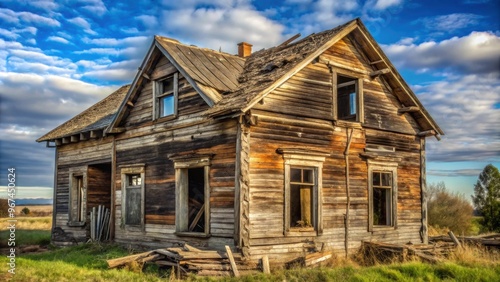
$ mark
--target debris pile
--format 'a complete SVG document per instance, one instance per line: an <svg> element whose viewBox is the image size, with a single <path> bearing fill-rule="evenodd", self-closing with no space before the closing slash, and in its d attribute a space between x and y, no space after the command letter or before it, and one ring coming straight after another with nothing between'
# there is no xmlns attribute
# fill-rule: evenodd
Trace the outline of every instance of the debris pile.
<svg viewBox="0 0 500 282"><path fill-rule="evenodd" d="M455 238L459 241L457 242L476 245L481 245L490 248L495 248L500 249L500 233L495 233L497 234L492 234L476 236L458 236ZM429 237L429 242L453 242L453 238L443 235L435 236Z"/></svg>
<svg viewBox="0 0 500 282"><path fill-rule="evenodd" d="M240 272L248 273L257 270L257 264L248 263L243 261L240 254L233 255L230 248L226 245L226 252L211 250L201 250L186 244L182 247L158 249L150 251L115 259L107 260L108 268L114 268L124 266L135 262L141 265L148 263L154 263L162 267L174 268L176 272L176 277L184 277L190 273L201 276L239 276Z"/></svg>
<svg viewBox="0 0 500 282"><path fill-rule="evenodd" d="M99 205L97 208L93 207L90 213L90 241L97 242L104 241L108 241L110 236L110 210L103 205Z"/></svg>
<svg viewBox="0 0 500 282"><path fill-rule="evenodd" d="M366 263L370 265L380 262L391 262L395 260L399 261L403 261L409 257L415 256L426 262L434 263L442 261L442 259L446 257L455 250L456 246L454 243L443 242L439 242L432 244L395 244L363 241L362 254Z"/></svg>

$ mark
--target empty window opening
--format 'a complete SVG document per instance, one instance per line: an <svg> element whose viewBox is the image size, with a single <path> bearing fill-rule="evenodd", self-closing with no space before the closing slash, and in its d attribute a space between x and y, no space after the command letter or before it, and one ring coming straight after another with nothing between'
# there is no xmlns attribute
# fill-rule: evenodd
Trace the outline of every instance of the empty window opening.
<svg viewBox="0 0 500 282"><path fill-rule="evenodd" d="M383 225L392 226L393 219L392 218L392 201L393 203L392 194L392 172L382 172L374 171L372 177L373 181L372 185L373 193L373 225Z"/></svg>
<svg viewBox="0 0 500 282"><path fill-rule="evenodd" d="M313 203L314 177L314 170L311 168L292 168L290 170L290 227L313 227L314 217Z"/></svg>
<svg viewBox="0 0 500 282"><path fill-rule="evenodd" d="M188 203L189 207L188 212L188 232L205 232L205 222L204 218L205 206L205 196L204 189L205 191L204 174L204 168L203 167L197 168L188 169Z"/></svg>
<svg viewBox="0 0 500 282"><path fill-rule="evenodd" d="M77 222L83 222L86 220L85 215L85 196L84 181L83 176L74 176L74 185L72 199L72 221Z"/></svg>
<svg viewBox="0 0 500 282"><path fill-rule="evenodd" d="M141 174L127 174L126 179L127 183L125 188L126 192L125 199L126 199L125 208L125 225L141 225L141 218L142 214L141 207L142 199L141 201L142 193L142 181Z"/></svg>
<svg viewBox="0 0 500 282"><path fill-rule="evenodd" d="M358 106L357 95L358 88L357 84L359 79L340 75L337 75L337 114L338 119L356 121L357 119Z"/></svg>

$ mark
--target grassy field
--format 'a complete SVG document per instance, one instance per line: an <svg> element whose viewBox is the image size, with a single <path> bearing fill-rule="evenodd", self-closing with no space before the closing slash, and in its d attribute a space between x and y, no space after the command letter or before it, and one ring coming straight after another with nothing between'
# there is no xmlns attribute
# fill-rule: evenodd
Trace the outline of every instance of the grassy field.
<svg viewBox="0 0 500 282"><path fill-rule="evenodd" d="M350 281L500 281L500 262L497 255L487 255L481 250L468 249L458 253L447 262L433 265L414 261L366 267L362 267L351 261L332 261L335 267L308 269L276 270L271 275L257 274L243 277L238 279L230 277L216 278L206 278L188 277L188 281ZM165 281L166 278L172 280L168 271L161 272L153 265L147 266L143 273L127 269L107 269L106 259L114 258L129 255L128 251L115 245L106 245L88 244L68 248L58 249L43 253L16 256L16 275L7 274L7 259L4 255L0 260L0 281L7 279L14 281Z"/></svg>

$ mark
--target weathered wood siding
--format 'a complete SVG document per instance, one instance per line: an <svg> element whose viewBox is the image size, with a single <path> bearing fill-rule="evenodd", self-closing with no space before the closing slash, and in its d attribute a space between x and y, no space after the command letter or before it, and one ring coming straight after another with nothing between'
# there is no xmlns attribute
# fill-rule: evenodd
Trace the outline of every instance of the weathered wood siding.
<svg viewBox="0 0 500 282"><path fill-rule="evenodd" d="M106 185L111 185L111 179L101 185L95 185L95 181L102 176L101 173L97 173L95 169L88 170L89 165L101 163L110 163L112 150L112 137L97 139L68 144L58 147L56 159L58 157L56 195L54 209L56 223L53 226L60 228L64 231L65 235L53 235L52 241L56 244L64 244L78 242L82 242L86 240L86 227L72 227L68 226L69 214L68 216L69 208L70 170L76 168L80 168L87 171L87 188L91 187L98 188L99 191L104 191ZM97 193L97 189L87 189L87 195L91 202L95 204L110 200L109 193L106 199L98 200L99 196L92 191ZM87 213L90 211L87 205ZM106 187L110 191L111 187Z"/></svg>
<svg viewBox="0 0 500 282"><path fill-rule="evenodd" d="M249 183L249 255L254 258L264 255L281 260L302 254L307 240L314 242L316 246L333 249L344 252L345 224L344 217L347 205L346 182L346 166L344 154L348 140L348 123L338 126L333 123L331 72L325 64L317 63L309 65L272 92L252 108L252 114L258 117L258 124L250 128ZM389 242L420 242L421 213L420 190L420 138L415 136L418 128L415 122L408 114L398 115L397 110L401 105L381 77L373 79L369 77L370 66L349 39L345 38L321 55L332 61L348 66L350 70L359 69L364 71L355 75L363 78L365 120L362 125L352 124L354 131L349 152L350 187L349 248L350 253L360 246L361 240L377 240ZM317 236L285 236L284 217L284 159L276 150L285 147L331 152L323 165L322 215L323 233ZM363 156L367 143L395 147L395 152L387 160L398 163L397 174L397 228L387 228L368 232L368 169L367 158Z"/></svg>
<svg viewBox="0 0 500 282"><path fill-rule="evenodd" d="M117 137L116 145L115 204L116 215L115 240L120 243L156 246L174 245L186 241L196 245L221 247L234 242L234 192L237 124L235 120L220 121L208 120L200 114L209 107L202 98L180 74L179 77L178 112L177 118L170 120L152 120L153 102L152 82L147 82L141 91L129 115L124 123L127 131ZM211 161L209 178L210 194L210 239L175 236L175 171L173 161L168 158L170 154L213 154ZM122 199L121 166L145 164L145 232L133 230L122 225ZM161 58L151 76L167 75L175 70L166 58Z"/></svg>

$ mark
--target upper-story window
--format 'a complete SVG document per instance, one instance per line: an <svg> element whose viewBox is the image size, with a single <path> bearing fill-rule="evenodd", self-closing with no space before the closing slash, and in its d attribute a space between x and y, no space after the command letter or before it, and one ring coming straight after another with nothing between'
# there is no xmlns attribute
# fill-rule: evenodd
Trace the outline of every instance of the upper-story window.
<svg viewBox="0 0 500 282"><path fill-rule="evenodd" d="M177 113L177 107L178 85L178 73L174 73L174 74L161 80L155 81L155 118L170 117L168 116L175 117Z"/></svg>
<svg viewBox="0 0 500 282"><path fill-rule="evenodd" d="M363 99L362 94L362 81L361 79L340 74L337 74L336 77L337 83L336 94L335 103L336 101L335 115L335 119L348 121L359 122L363 122L363 107L362 103Z"/></svg>

